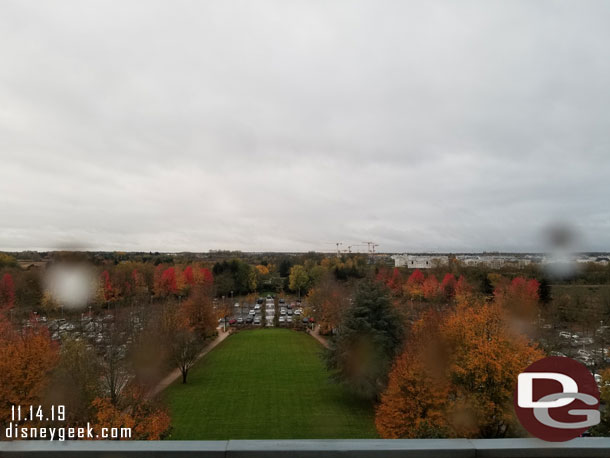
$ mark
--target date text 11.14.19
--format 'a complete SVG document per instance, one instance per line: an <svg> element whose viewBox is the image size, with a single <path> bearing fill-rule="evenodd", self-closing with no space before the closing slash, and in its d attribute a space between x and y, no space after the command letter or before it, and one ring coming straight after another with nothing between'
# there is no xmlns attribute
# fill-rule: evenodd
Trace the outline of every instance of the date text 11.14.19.
<svg viewBox="0 0 610 458"><path fill-rule="evenodd" d="M42 405L32 406L11 405L11 419L13 422L30 421L65 421L65 405L52 405L45 408L44 410Z"/></svg>

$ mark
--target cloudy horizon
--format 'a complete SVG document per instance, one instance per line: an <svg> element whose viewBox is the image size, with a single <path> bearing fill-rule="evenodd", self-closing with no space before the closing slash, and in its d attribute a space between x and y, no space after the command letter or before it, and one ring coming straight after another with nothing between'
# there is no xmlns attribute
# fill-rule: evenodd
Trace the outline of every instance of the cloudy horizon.
<svg viewBox="0 0 610 458"><path fill-rule="evenodd" d="M373 240L383 252L543 251L543 228L561 221L580 233L579 251L610 251L610 46L610 3L600 1L412 2L386 1L154 1L37 2L0 1L0 250L55 249L69 246L92 250L199 252L215 249L254 251L334 251L337 240L349 245Z"/></svg>

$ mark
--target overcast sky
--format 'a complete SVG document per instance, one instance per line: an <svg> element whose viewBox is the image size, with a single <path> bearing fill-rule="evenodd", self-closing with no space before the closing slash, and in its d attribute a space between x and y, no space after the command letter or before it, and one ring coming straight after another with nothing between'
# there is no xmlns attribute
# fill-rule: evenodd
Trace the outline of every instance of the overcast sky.
<svg viewBox="0 0 610 458"><path fill-rule="evenodd" d="M610 250L610 2L604 1L325 1L53 1L0 1L0 250L47 249L75 246L90 249L163 251L225 249L290 251L334 249L334 242L377 241L380 251L424 251L539 250L543 226L562 220L580 229L582 250Z"/></svg>

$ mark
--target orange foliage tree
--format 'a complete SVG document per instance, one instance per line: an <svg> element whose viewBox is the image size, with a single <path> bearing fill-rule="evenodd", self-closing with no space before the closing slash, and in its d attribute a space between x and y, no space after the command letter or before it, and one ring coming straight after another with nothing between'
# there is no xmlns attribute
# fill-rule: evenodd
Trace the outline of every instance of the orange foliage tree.
<svg viewBox="0 0 610 458"><path fill-rule="evenodd" d="M460 305L450 314L441 321L438 317L424 316L423 321L414 325L412 334L415 340L407 342L403 353L399 355L389 376L388 386L376 411L376 426L381 436L387 438L434 437L504 437L515 427L515 421L512 406L512 393L518 374L532 362L544 356L541 351L533 347L525 337L517 334L511 329L506 312L499 304L472 303ZM425 322L439 320L438 329ZM417 338L423 334L417 328L425 328L425 339Z"/></svg>
<svg viewBox="0 0 610 458"><path fill-rule="evenodd" d="M312 307L313 315L320 327L320 333L325 334L332 333L338 327L344 312L349 305L347 291L342 287L338 283L334 278L333 274L325 274L318 282L316 286L309 291L307 298L307 303Z"/></svg>
<svg viewBox="0 0 610 458"><path fill-rule="evenodd" d="M439 282L433 274L430 274L424 281L422 286L422 290L423 296L427 301L433 301L439 297L440 290L439 289Z"/></svg>
<svg viewBox="0 0 610 458"><path fill-rule="evenodd" d="M93 428L98 431L102 428L132 428L131 437L122 439L143 440L158 440L164 437L165 433L169 430L171 419L166 409L147 399L141 389L134 386L130 390L126 399L127 407L120 407L112 403L109 398L96 398L91 404L96 412Z"/></svg>
<svg viewBox="0 0 610 458"><path fill-rule="evenodd" d="M8 322L4 314L0 314L0 424L8 420L11 405L33 405L40 404L51 372L58 362L59 356L59 349L57 344L51 340L47 328L33 321L21 331L14 330Z"/></svg>

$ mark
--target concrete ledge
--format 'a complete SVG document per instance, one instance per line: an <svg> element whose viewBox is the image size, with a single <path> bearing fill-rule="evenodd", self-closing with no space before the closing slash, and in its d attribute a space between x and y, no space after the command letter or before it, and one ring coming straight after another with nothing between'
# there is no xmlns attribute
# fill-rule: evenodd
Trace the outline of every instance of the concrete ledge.
<svg viewBox="0 0 610 458"><path fill-rule="evenodd" d="M348 457L361 458L368 457L391 458L395 457L450 458L475 458L475 452L470 441L463 439L431 440L421 439L423 440L287 440L265 441L229 441L226 458L257 458L268 457L323 458Z"/></svg>
<svg viewBox="0 0 610 458"><path fill-rule="evenodd" d="M0 458L150 458L260 458L264 457L327 458L398 458L539 458L610 458L610 438L580 438L564 443L550 443L535 439L469 440L465 439L413 440L246 440L212 441L70 441L63 442L27 441L0 442Z"/></svg>

